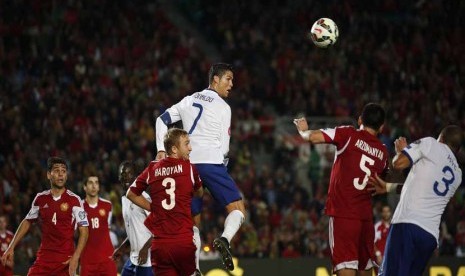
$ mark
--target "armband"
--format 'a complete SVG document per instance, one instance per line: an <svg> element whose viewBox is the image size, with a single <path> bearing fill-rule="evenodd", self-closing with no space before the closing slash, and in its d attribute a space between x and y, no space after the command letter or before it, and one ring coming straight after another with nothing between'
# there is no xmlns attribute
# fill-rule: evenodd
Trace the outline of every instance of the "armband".
<svg viewBox="0 0 465 276"><path fill-rule="evenodd" d="M309 141L309 138L311 134L311 130L308 130L304 131L299 131L299 133L304 140Z"/></svg>
<svg viewBox="0 0 465 276"><path fill-rule="evenodd" d="M386 185L386 189L387 193L395 193L397 189L397 188L399 185L399 183L391 183L387 182Z"/></svg>

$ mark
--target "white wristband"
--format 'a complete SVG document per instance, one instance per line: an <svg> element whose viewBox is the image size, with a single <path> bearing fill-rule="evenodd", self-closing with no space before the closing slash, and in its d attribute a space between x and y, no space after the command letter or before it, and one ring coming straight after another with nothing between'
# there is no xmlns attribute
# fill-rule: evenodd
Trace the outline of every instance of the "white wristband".
<svg viewBox="0 0 465 276"><path fill-rule="evenodd" d="M309 130L305 131L299 131L299 133L304 140L309 141L309 138L311 134L311 131Z"/></svg>
<svg viewBox="0 0 465 276"><path fill-rule="evenodd" d="M398 185L400 184L396 183L391 183L387 182L386 185L386 191L389 193L395 193Z"/></svg>

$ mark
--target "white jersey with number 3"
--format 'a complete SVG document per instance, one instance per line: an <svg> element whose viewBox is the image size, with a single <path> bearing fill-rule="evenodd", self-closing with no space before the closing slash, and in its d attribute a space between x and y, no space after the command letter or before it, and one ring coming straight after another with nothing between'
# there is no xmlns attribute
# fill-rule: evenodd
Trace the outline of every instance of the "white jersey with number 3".
<svg viewBox="0 0 465 276"><path fill-rule="evenodd" d="M392 219L392 223L412 223L419 226L433 235L438 239L439 233L439 228L441 217L447 204L461 183L462 177L462 172L453 153L447 145L439 142L430 137L426 137L411 144L402 151L410 159L413 166L404 184L401 194L400 201L396 209Z"/></svg>
<svg viewBox="0 0 465 276"><path fill-rule="evenodd" d="M185 97L179 102L168 109L156 120L156 144L159 151L164 150L163 140L167 130L167 125L180 121L182 121L184 130L188 132L192 148L190 156L190 161L195 164L201 163L206 164L221 164L229 149L230 134L231 112L230 106L213 90L209 89L204 90Z"/></svg>

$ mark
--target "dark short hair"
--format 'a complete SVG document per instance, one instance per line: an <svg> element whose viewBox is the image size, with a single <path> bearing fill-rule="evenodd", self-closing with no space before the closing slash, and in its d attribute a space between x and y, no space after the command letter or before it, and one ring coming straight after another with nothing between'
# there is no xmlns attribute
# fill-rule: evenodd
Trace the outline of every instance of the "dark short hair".
<svg viewBox="0 0 465 276"><path fill-rule="evenodd" d="M454 153L458 152L462 144L463 138L463 133L460 127L456 125L451 125L447 126L442 130L440 135L442 136L443 142L449 146Z"/></svg>
<svg viewBox="0 0 465 276"><path fill-rule="evenodd" d="M123 160L125 161L121 162L118 168L119 168L120 171L122 167L130 167L135 173L135 165L133 161L127 160Z"/></svg>
<svg viewBox="0 0 465 276"><path fill-rule="evenodd" d="M374 103L369 103L364 106L361 116L362 122L365 127L368 127L373 129L377 131L379 131L380 127L384 124L385 120L385 111L381 105Z"/></svg>
<svg viewBox="0 0 465 276"><path fill-rule="evenodd" d="M172 146L179 146L180 141L180 137L184 136L188 136L188 134L185 130L177 128L172 128L168 130L169 131L165 134L164 141L164 146L166 151L168 155L172 154L171 150Z"/></svg>
<svg viewBox="0 0 465 276"><path fill-rule="evenodd" d="M49 172L50 172L55 164L61 164L65 165L66 169L68 169L68 165L66 161L62 158L58 157L49 157L47 161L47 168Z"/></svg>
<svg viewBox="0 0 465 276"><path fill-rule="evenodd" d="M231 64L223 63L216 63L211 66L209 72L209 84L211 84L213 82L214 76L217 76L221 78L227 71L229 71L233 72L233 67Z"/></svg>

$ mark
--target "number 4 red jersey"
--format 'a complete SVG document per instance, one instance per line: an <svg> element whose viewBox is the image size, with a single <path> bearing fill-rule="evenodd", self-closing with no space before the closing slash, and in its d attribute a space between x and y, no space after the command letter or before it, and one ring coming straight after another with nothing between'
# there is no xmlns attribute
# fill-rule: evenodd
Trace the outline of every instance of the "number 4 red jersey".
<svg viewBox="0 0 465 276"><path fill-rule="evenodd" d="M331 129L322 129L326 144L329 143L336 145L336 151L334 163L332 168L325 213L330 216L368 220L372 219L371 193L367 190L368 176L376 174L381 175L387 168L387 163L388 153L386 148L377 137L362 129L356 129L350 126L342 126Z"/></svg>
<svg viewBox="0 0 465 276"><path fill-rule="evenodd" d="M131 185L130 190L137 195L141 195L150 185L151 209L151 213L144 223L152 233L156 239L167 241L178 241L187 240L192 241L193 237L193 224L191 216L191 203L194 191L200 188L202 184L197 171L189 160L185 160L168 157L156 162L151 162L147 168L138 176L135 182Z"/></svg>
<svg viewBox="0 0 465 276"><path fill-rule="evenodd" d="M110 237L110 230L112 210L112 205L110 201L100 198L99 198L96 205L89 205L88 201L83 201L84 210L86 211L89 223L89 236L85 247L82 253L81 260L81 264L94 264L108 261L111 257L114 250Z"/></svg>

